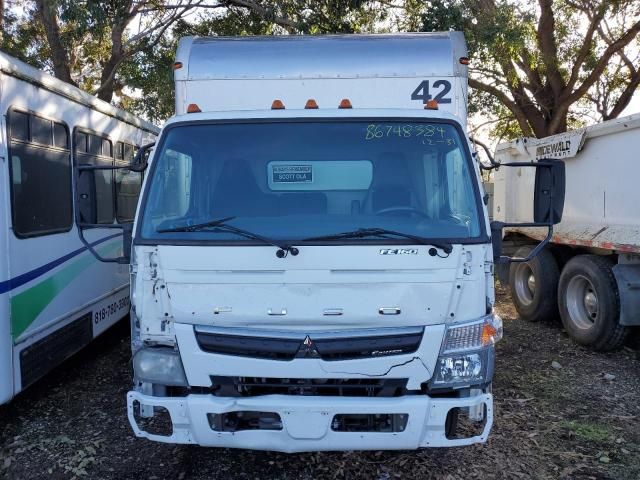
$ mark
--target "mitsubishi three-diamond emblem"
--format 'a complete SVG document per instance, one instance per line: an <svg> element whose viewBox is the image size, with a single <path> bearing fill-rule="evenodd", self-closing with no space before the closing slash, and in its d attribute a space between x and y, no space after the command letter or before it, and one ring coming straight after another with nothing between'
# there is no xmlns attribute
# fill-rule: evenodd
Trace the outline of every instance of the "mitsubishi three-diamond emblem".
<svg viewBox="0 0 640 480"><path fill-rule="evenodd" d="M307 335L301 344L301 345L296 356L298 358L317 358L320 356L311 338Z"/></svg>

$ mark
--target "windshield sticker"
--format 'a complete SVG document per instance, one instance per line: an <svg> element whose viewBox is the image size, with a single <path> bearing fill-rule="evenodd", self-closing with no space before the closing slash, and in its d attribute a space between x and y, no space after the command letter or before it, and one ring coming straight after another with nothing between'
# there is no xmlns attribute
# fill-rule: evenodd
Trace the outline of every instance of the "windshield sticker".
<svg viewBox="0 0 640 480"><path fill-rule="evenodd" d="M420 139L424 145L446 145L450 146L455 145L455 138L448 136L447 130L440 125L432 124L419 124L390 125L378 124L368 124L365 135L365 140L377 140L391 138Z"/></svg>
<svg viewBox="0 0 640 480"><path fill-rule="evenodd" d="M272 179L273 183L313 183L313 171L311 165L274 165L272 168Z"/></svg>

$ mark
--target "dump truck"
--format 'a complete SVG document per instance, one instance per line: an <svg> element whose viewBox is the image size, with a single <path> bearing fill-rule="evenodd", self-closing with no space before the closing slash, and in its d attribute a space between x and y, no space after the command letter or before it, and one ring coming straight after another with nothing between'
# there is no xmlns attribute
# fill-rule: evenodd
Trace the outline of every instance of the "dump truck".
<svg viewBox="0 0 640 480"><path fill-rule="evenodd" d="M640 189L637 184L640 177L640 114L607 121L581 129L539 139L523 138L498 145L495 154L495 162L534 162L540 157L561 159L565 163L566 173L565 207L562 221L556 225L550 242L531 261L511 264L503 279L509 286L516 309L522 318L534 322L559 318L569 336L579 343L597 350L610 350L620 347L633 327L640 325ZM494 220L517 222L530 217L533 173L524 168L499 168L494 174ZM539 228L515 227L505 230L505 242L517 248L516 256L526 256L545 234Z"/></svg>
<svg viewBox="0 0 640 480"><path fill-rule="evenodd" d="M130 254L134 385L127 395L128 416L135 435L156 441L291 452L460 446L487 441L493 418L494 345L502 336L502 322L494 311L494 255L500 257L501 225L490 228L479 171L467 134L467 52L462 32L390 35L182 38L175 60L176 115L167 121L155 145L142 147L134 162L136 170L147 168L133 232L125 236ZM543 161L533 169L547 172L537 176L533 225L552 226L561 211L562 162ZM470 423L471 429L456 428L458 422Z"/></svg>

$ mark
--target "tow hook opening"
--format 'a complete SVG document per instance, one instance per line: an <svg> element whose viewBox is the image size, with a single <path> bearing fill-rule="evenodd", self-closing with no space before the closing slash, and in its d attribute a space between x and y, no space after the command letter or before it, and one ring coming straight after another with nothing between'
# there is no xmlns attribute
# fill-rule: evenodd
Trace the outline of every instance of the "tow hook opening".
<svg viewBox="0 0 640 480"><path fill-rule="evenodd" d="M483 434L487 420L487 407L484 403L474 407L455 407L450 409L447 414L445 422L445 435L448 440L458 439L467 439L480 436Z"/></svg>
<svg viewBox="0 0 640 480"><path fill-rule="evenodd" d="M134 399L133 406L134 419L140 430L149 433L147 434L169 437L173 435L173 423L169 412L165 407L148 405L143 405L138 401Z"/></svg>
<svg viewBox="0 0 640 480"><path fill-rule="evenodd" d="M272 412L248 411L237 411L218 414L207 413L208 419L211 429L217 432L234 432L252 430L282 430L283 428L281 417L278 413Z"/></svg>
<svg viewBox="0 0 640 480"><path fill-rule="evenodd" d="M403 432L407 426L408 418L408 414L338 414L333 417L331 424L331 429L336 432L379 432L396 433Z"/></svg>

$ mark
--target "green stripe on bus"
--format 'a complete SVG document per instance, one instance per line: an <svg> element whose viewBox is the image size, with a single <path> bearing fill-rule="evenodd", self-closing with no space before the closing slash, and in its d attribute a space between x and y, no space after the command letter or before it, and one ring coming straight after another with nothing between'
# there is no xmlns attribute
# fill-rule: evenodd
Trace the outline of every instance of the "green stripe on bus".
<svg viewBox="0 0 640 480"><path fill-rule="evenodd" d="M88 250L83 257L72 262L51 276L32 287L12 297L10 301L11 305L11 316L12 336L14 341L29 328L34 321L62 290L68 286L78 275L97 260ZM105 256L115 253L121 246L120 240L112 244L108 244L96 249L100 254Z"/></svg>

